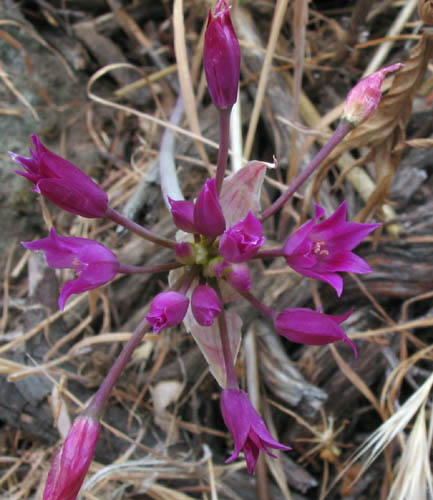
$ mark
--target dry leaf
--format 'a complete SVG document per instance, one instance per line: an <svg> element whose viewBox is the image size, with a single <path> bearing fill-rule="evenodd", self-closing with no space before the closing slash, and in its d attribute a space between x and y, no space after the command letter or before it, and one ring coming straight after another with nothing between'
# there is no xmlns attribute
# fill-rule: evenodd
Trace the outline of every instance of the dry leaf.
<svg viewBox="0 0 433 500"><path fill-rule="evenodd" d="M155 423L166 432L173 431L173 424L171 416L167 413L166 408L171 404L177 401L183 389L183 384L178 381L175 380L171 381L162 381L155 386L150 388L154 407L154 415Z"/></svg>
<svg viewBox="0 0 433 500"><path fill-rule="evenodd" d="M419 15L422 21L428 24L433 24L433 0L418 0L418 9Z"/></svg>

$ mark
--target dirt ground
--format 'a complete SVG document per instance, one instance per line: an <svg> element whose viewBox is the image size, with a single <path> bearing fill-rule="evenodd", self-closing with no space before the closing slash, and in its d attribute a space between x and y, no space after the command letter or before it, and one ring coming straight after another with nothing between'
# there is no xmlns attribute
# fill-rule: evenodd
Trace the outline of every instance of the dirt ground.
<svg viewBox="0 0 433 500"><path fill-rule="evenodd" d="M293 450L260 460L255 477L248 474L243 459L225 465L234 443L219 409L220 388L192 337L182 325L145 337L113 390L104 416L102 433L81 499L225 500L342 499L426 500L433 497L431 470L433 355L433 154L433 65L433 7L426 0L326 0L234 1L231 13L242 51L240 93L230 169L243 159L276 163L277 168L267 170L260 201L262 211L304 169L334 131L347 93L361 78L385 65L402 62L404 67L384 82L384 96L375 116L351 132L287 206L264 224L268 244L276 245L314 213L313 202L319 202L329 215L346 199L351 220L384 224L355 251L374 269L369 275L345 274L344 291L339 299L329 285L288 272L282 259L271 265L252 265L254 295L277 309L309 307L337 315L354 309L343 329L358 346L358 359L345 343L316 347L290 343L276 334L271 323L240 298L230 308L242 317L242 343L236 366L237 374L275 437ZM37 133L45 145L80 167L109 194L110 206L162 237L174 239L176 230L162 197L160 170L174 164L184 196L192 200L217 162L218 116L208 94L202 66L203 31L212 2L200 0L47 0L0 2L0 204L0 256L2 291L0 329L0 496L11 500L40 498L53 454L67 434L72 421L96 391L121 348L147 312L152 298L167 287L167 273L123 275L107 286L72 298L63 312L56 303L61 285L73 276L70 270L52 270L40 255L25 250L19 242L43 238L53 225L60 234L96 239L113 250L123 263L159 266L171 261L170 253L104 219L87 219L67 213L31 191L29 182L17 175L8 151L28 156L29 134ZM179 117L175 117L179 94L185 98Z"/></svg>

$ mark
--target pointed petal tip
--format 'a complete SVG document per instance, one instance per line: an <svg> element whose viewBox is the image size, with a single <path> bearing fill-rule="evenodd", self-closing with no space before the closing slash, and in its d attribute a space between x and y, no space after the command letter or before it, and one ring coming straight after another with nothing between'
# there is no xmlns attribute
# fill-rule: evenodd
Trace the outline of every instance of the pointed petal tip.
<svg viewBox="0 0 433 500"><path fill-rule="evenodd" d="M346 339L343 339L345 343L347 343L352 349L354 353L354 357L357 358L358 358L358 351L356 346L354 342L348 337L344 338Z"/></svg>

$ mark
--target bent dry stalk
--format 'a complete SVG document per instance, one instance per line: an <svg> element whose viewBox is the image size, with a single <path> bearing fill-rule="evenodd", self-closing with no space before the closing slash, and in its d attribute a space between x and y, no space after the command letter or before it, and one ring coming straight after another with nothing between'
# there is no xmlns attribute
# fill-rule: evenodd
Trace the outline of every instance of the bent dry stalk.
<svg viewBox="0 0 433 500"><path fill-rule="evenodd" d="M22 244L31 251L43 251L48 264L54 268L73 268L77 277L63 285L58 304L62 309L70 295L84 292L104 285L118 274L155 273L169 271L170 288L156 295L150 305L150 309L124 348L86 410L74 423L64 445L56 455L47 480L44 500L76 498L92 459L99 433L99 421L110 392L145 332L151 328L155 334L182 322L193 335L209 364L211 371L222 388L221 407L223 418L233 436L235 449L228 462L235 460L243 450L249 472L254 474L260 450L276 458L268 449L285 450L291 449L275 440L250 402L247 394L239 388L235 364L241 336L242 319L228 309L234 293L248 301L256 310L274 323L276 332L293 342L311 345L322 345L338 341L348 342L357 356L356 347L339 326L352 312L337 317L305 308L276 310L260 301L251 290L253 285L248 263L255 259L284 258L289 267L302 275L329 283L340 297L343 290L341 272L366 273L372 271L367 263L351 251L379 225L347 222L347 202L342 203L333 214L321 221L325 214L324 209L316 204L315 217L290 234L280 248L267 248L262 223L278 211L352 129L372 114L379 104L381 83L388 72L399 70L400 64L385 67L360 82L349 94L343 117L333 136L311 163L262 214L256 212L266 164L248 163L236 174L224 179L227 163L230 111L237 98L240 69L240 49L231 21L227 0L219 0L214 13L209 13L204 49L204 67L211 97L219 112L220 144L216 177L206 180L195 201L169 199L174 224L178 229L178 241L166 239L133 222L111 208L106 193L77 167L46 148L37 136L32 135L33 147L28 158L11 153L11 158L25 169L17 172L34 184L33 190L41 194L64 210L89 218L108 218L147 240L173 251L172 261L159 266L134 266L120 262L112 251L95 240L58 235L53 228L47 238Z"/></svg>

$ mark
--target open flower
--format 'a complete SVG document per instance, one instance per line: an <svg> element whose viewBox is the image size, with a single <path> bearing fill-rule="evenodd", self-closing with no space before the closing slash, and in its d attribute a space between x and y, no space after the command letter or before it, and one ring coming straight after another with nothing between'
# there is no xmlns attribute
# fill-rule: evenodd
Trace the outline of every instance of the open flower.
<svg viewBox="0 0 433 500"><path fill-rule="evenodd" d="M91 417L85 416L80 416L74 422L63 445L58 451L55 456L48 475L43 496L43 500L75 500L86 475L93 457L100 432L100 422Z"/></svg>
<svg viewBox="0 0 433 500"><path fill-rule="evenodd" d="M169 291L167 292L163 292L155 296L151 304L149 313L146 317L147 321L151 324L155 333L158 333L161 329L179 324L183 320L188 309L189 299L181 293L174 291Z"/></svg>
<svg viewBox="0 0 433 500"><path fill-rule="evenodd" d="M259 451L263 451L273 458L278 458L270 452L268 448L272 448L280 450L290 450L291 448L278 443L271 435L262 419L252 405L246 393L239 389L225 389L221 395L221 409L225 424L231 432L234 440L235 448L233 453L226 463L230 463L236 459L241 451L243 450L249 473L254 473L259 455Z"/></svg>
<svg viewBox="0 0 433 500"><path fill-rule="evenodd" d="M340 316L329 315L306 308L295 308L293 309L288 309L276 315L274 322L275 328L278 333L293 342L310 345L323 345L339 341L343 341L352 347L356 358L357 356L357 350L355 344L347 336L339 325L351 315L352 311Z"/></svg>
<svg viewBox="0 0 433 500"><path fill-rule="evenodd" d="M287 239L283 247L283 254L289 266L302 275L327 282L334 288L340 297L343 289L343 280L337 272L349 272L364 274L372 271L370 267L366 262L351 251L370 233L376 229L381 224L370 224L346 222L347 204L345 200L330 217L321 222L316 224L317 219L324 215L324 209L316 204L316 213L314 219L304 224Z"/></svg>
<svg viewBox="0 0 433 500"><path fill-rule="evenodd" d="M55 268L74 268L77 278L66 283L62 288L59 299L59 306L62 310L70 295L84 292L101 286L112 280L116 275L119 269L119 263L116 255L102 244L90 239L73 237L64 237L57 234L54 228L52 228L49 237L36 241L22 242L23 246L32 251L43 251L48 265Z"/></svg>
<svg viewBox="0 0 433 500"><path fill-rule="evenodd" d="M230 16L229 7L227 0L219 0L216 7L214 16L209 10L208 23L205 35L203 59L203 63L210 95L216 107L221 109L226 108L230 108L236 102L240 73L240 46L233 27Z"/></svg>
<svg viewBox="0 0 433 500"><path fill-rule="evenodd" d="M105 192L75 165L52 152L43 145L37 135L33 134L31 138L35 149L30 149L31 157L27 158L13 153L9 153L13 160L23 166L26 172L16 171L16 173L26 178L36 186L32 189L41 194L61 208L69 212L88 218L96 218L105 216L108 205L108 198Z"/></svg>
<svg viewBox="0 0 433 500"><path fill-rule="evenodd" d="M219 252L228 262L238 263L248 261L258 251L265 241L265 237L262 236L262 223L249 211L246 217L226 230L220 239L219 246Z"/></svg>

